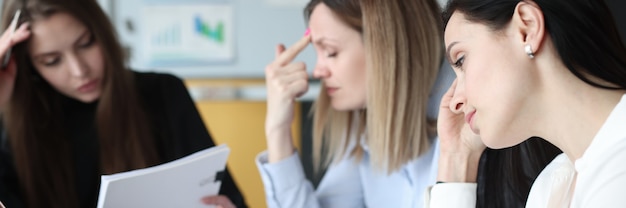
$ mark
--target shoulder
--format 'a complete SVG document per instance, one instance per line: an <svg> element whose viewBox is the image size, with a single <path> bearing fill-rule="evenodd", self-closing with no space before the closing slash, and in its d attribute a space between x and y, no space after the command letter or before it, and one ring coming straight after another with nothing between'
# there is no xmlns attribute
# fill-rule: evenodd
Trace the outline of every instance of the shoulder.
<svg viewBox="0 0 626 208"><path fill-rule="evenodd" d="M533 184L532 190L533 189L539 188L544 185L549 185L554 178L554 175L563 172L574 172L575 170L573 165L565 153L561 153L550 162L541 172Z"/></svg>
<svg viewBox="0 0 626 208"><path fill-rule="evenodd" d="M622 196L626 186L626 166L623 165L626 158L626 138L621 138L621 140L610 145L605 148L601 149L602 154L595 155L596 157L589 158L583 163L576 162L576 168L579 173L576 184L576 190L574 194L574 207L624 207L626 204L626 198Z"/></svg>
<svg viewBox="0 0 626 208"><path fill-rule="evenodd" d="M602 154L587 155L583 155L583 157L576 161L576 169L582 178L593 180L597 185L597 182L604 181L610 183L612 179L619 178L626 178L626 168L623 164L626 159L626 138L621 138L620 140L605 146L601 149L594 150Z"/></svg>
<svg viewBox="0 0 626 208"><path fill-rule="evenodd" d="M565 154L562 153L556 157L546 166L533 183L529 194L526 207L546 207L551 195L553 191L560 191L559 189L554 187L555 181L571 181L571 178L575 172L573 165Z"/></svg>
<svg viewBox="0 0 626 208"><path fill-rule="evenodd" d="M145 106L146 107L153 111L163 111L163 109L174 109L174 111L179 111L177 109L183 106L193 105L192 100L182 79L176 76L170 74L150 72L134 72L135 85L137 86L138 92Z"/></svg>
<svg viewBox="0 0 626 208"><path fill-rule="evenodd" d="M134 74L136 83L140 86L153 87L157 87L178 86L184 86L182 79L176 76L171 74L151 72L136 72L135 70Z"/></svg>
<svg viewBox="0 0 626 208"><path fill-rule="evenodd" d="M155 99L163 97L171 98L174 97L187 96L188 94L187 89L182 79L174 75L170 74L151 72L138 72L134 72L135 84L139 88L139 93L146 99Z"/></svg>

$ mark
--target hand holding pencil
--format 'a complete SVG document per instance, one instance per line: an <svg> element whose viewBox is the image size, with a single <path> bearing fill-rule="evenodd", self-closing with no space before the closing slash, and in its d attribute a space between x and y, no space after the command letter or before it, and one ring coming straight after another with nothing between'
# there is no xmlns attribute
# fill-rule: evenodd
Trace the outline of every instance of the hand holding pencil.
<svg viewBox="0 0 626 208"><path fill-rule="evenodd" d="M0 56L3 57L3 61L0 72L0 112L2 111L10 99L13 89L16 75L17 67L14 58L11 57L11 48L16 45L26 40L30 37L31 33L29 27L29 23L23 23L16 29L19 17L20 11L17 11L15 15L11 24L4 32L0 38Z"/></svg>

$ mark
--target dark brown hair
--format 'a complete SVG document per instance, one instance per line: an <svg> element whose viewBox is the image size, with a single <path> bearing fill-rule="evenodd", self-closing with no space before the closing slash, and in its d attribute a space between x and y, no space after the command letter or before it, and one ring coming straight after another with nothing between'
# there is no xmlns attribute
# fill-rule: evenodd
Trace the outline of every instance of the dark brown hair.
<svg viewBox="0 0 626 208"><path fill-rule="evenodd" d="M28 55L28 41L15 46L14 54L18 67L14 89L11 99L4 110L3 121L8 134L23 199L28 207L78 207L78 202L74 169L73 147L68 136L73 129L63 125L62 95L51 87L44 79L39 76ZM159 161L147 116L141 107L132 72L126 68L123 50L117 39L114 28L106 15L101 9L95 0L5 0L3 6L2 29L7 27L17 9L22 9L22 16L19 22L34 21L62 12L69 14L84 24L91 32L97 44L101 47L105 68L102 84L102 94L98 101L95 123L99 142L100 172L104 175L154 165Z"/></svg>

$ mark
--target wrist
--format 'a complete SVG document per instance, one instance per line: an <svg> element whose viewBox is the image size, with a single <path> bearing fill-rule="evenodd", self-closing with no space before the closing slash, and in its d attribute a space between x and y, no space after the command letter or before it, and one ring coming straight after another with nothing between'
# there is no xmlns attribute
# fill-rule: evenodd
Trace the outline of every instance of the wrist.
<svg viewBox="0 0 626 208"><path fill-rule="evenodd" d="M276 131L267 132L266 137L268 156L268 162L271 163L279 161L283 159L292 155L294 150L290 128L289 129Z"/></svg>
<svg viewBox="0 0 626 208"><path fill-rule="evenodd" d="M481 154L475 153L464 153L466 152L458 153L449 153L441 152L439 160L439 167L438 172L437 181L444 182L471 183L475 183L477 179L478 167L479 162Z"/></svg>

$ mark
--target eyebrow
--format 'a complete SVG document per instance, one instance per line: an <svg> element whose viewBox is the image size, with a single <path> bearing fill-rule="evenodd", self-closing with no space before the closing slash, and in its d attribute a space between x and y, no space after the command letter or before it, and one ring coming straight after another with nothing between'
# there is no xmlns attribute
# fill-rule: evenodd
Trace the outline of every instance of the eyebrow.
<svg viewBox="0 0 626 208"><path fill-rule="evenodd" d="M453 62L450 55L450 50L451 52L452 47L459 43L458 41L454 41L456 42L451 42L453 43L449 44L446 50L446 57L451 64Z"/></svg>
<svg viewBox="0 0 626 208"><path fill-rule="evenodd" d="M316 45L328 45L323 42L327 42L338 42L338 41L331 39L325 38L327 37L323 37L319 39L314 41L313 44Z"/></svg>
<svg viewBox="0 0 626 208"><path fill-rule="evenodd" d="M32 57L35 58L43 57L57 54L59 52L55 51L51 51L53 52L46 52L33 55ZM90 30L85 30L85 32L84 32L74 41L73 45L77 44L79 42L90 34Z"/></svg>
<svg viewBox="0 0 626 208"><path fill-rule="evenodd" d="M90 35L92 35L90 30L86 29L85 32L82 33L74 43L75 44L79 42Z"/></svg>

